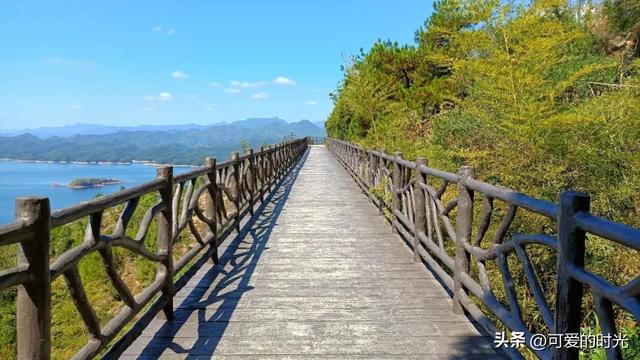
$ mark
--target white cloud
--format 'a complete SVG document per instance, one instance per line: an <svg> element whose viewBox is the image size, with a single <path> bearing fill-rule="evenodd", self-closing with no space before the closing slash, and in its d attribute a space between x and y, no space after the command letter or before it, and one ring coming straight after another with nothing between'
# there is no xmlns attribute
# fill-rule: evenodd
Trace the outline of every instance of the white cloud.
<svg viewBox="0 0 640 360"><path fill-rule="evenodd" d="M247 82L243 82L245 83L235 80L233 80L228 83L232 86L241 87L248 87L249 85L249 83Z"/></svg>
<svg viewBox="0 0 640 360"><path fill-rule="evenodd" d="M222 85L218 82L211 82L210 81L209 86L214 87L221 87Z"/></svg>
<svg viewBox="0 0 640 360"><path fill-rule="evenodd" d="M162 32L165 34L170 36L171 35L175 34L175 29L171 28L165 28L162 26L155 26L150 29L154 32Z"/></svg>
<svg viewBox="0 0 640 360"><path fill-rule="evenodd" d="M228 93L237 94L242 93L244 89L256 88L264 86L267 83L264 81L256 81L252 82L244 81L233 80L228 82L230 87L224 89L224 91ZM219 85L219 84L214 82L212 86Z"/></svg>
<svg viewBox="0 0 640 360"><path fill-rule="evenodd" d="M260 100L267 99L269 96L269 94L265 92L258 92L260 93L256 93L251 96L252 99Z"/></svg>
<svg viewBox="0 0 640 360"><path fill-rule="evenodd" d="M172 95L170 93L166 92L163 92L158 95L158 99L161 101L170 101L172 99Z"/></svg>
<svg viewBox="0 0 640 360"><path fill-rule="evenodd" d="M304 104L309 105L316 105L318 102L314 100L310 100L312 101L305 101Z"/></svg>
<svg viewBox="0 0 640 360"><path fill-rule="evenodd" d="M47 57L43 59L45 63L55 64L59 64L68 66L72 66L76 65L76 61L72 59L56 57Z"/></svg>
<svg viewBox="0 0 640 360"><path fill-rule="evenodd" d="M255 88L260 87L266 84L266 81L262 81L248 82L244 81L233 80L229 82L230 86L238 88Z"/></svg>
<svg viewBox="0 0 640 360"><path fill-rule="evenodd" d="M208 111L213 111L215 107L215 105L211 104L205 104L203 108L203 110Z"/></svg>
<svg viewBox="0 0 640 360"><path fill-rule="evenodd" d="M77 104L73 104L68 106L68 109L75 111L79 111L83 109L83 105Z"/></svg>
<svg viewBox="0 0 640 360"><path fill-rule="evenodd" d="M173 71L171 75L173 78L182 79L187 79L191 77L186 73L180 70L175 70L177 71Z"/></svg>
<svg viewBox="0 0 640 360"><path fill-rule="evenodd" d="M146 112L150 112L155 111L155 108L151 106L147 106L142 109Z"/></svg>
<svg viewBox="0 0 640 360"><path fill-rule="evenodd" d="M149 102L166 102L172 100L173 97L171 93L166 92L162 92L157 95L153 96L152 95L148 95L143 97L142 100Z"/></svg>
<svg viewBox="0 0 640 360"><path fill-rule="evenodd" d="M277 76L273 81L274 84L281 85L295 85L296 83L295 81L289 78L282 76Z"/></svg>

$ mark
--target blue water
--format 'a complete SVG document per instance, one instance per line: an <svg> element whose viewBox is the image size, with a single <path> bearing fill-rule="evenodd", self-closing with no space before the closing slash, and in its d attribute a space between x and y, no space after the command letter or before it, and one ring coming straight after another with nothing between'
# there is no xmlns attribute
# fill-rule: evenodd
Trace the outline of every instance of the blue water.
<svg viewBox="0 0 640 360"><path fill-rule="evenodd" d="M93 198L97 194L108 194L118 191L123 186L128 188L154 179L155 175L155 167L139 164L122 165L100 164L67 164L0 161L0 225L14 220L14 203L16 197L33 195L49 197L52 209L60 209ZM125 183L95 188L81 189L71 189L64 187L53 187L53 183L66 184L73 180L81 177L114 178L122 181ZM191 170L187 167L176 167L173 173L181 173Z"/></svg>

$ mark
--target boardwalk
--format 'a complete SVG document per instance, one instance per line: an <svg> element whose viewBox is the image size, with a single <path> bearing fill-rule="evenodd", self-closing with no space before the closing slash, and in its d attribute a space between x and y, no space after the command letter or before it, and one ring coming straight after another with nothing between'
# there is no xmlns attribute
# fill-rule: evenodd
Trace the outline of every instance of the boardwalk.
<svg viewBox="0 0 640 360"><path fill-rule="evenodd" d="M248 223L245 231L222 246L220 265L205 264L175 298L175 319L171 322L156 318L126 351L121 358L252 358L353 358L480 359L494 358L491 340L480 336L467 318L451 313L451 299L422 263L413 263L411 253L358 188L356 184L325 148L316 146Z"/></svg>

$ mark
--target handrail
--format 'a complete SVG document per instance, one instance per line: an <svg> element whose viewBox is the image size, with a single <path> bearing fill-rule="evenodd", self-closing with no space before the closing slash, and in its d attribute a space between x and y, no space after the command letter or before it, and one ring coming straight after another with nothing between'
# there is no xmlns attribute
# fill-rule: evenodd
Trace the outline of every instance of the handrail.
<svg viewBox="0 0 640 360"><path fill-rule="evenodd" d="M584 268L587 233L636 250L640 249L640 229L603 219L589 212L589 195L570 191L561 193L559 204L534 198L510 189L497 186L474 179L474 168L465 165L455 174L428 167L424 158L419 158L414 162L403 159L401 153L390 155L381 151L371 150L340 140L327 138L327 147L348 171L362 189L381 210L386 210L394 230L412 246L415 261L424 261L440 278L453 294L453 312L458 313L466 312L478 321L488 332L495 333L496 325L484 314L488 312L510 331L523 333L528 347L534 332L525 325L520 299L514 285L508 260L509 256L516 258L523 268L525 278L547 332L557 334L579 333L582 318L583 287L593 296L595 310L603 335L617 336L613 305L618 306L633 316L636 322L640 319L640 277L636 277L623 286L617 286ZM543 246L557 256L555 308L551 308L544 295L541 283L527 252L529 245ZM538 214L552 222L546 234L517 234L511 228L517 209L523 209L529 214ZM564 347L529 348L540 359L578 359L578 348ZM501 275L508 307L499 301L489 280L488 261L495 261ZM619 346L605 349L607 359L622 359ZM502 217L493 231L493 236L487 241L492 220ZM505 211L499 214L494 205L495 199L504 203ZM507 348L508 354L514 358L523 358L519 352ZM473 219L478 207L482 208L475 224ZM484 306L484 311L477 306L472 296ZM385 201L384 196L391 196L391 205ZM474 206L481 198L483 203L474 210ZM440 188L435 190L434 182L441 182Z"/></svg>
<svg viewBox="0 0 640 360"><path fill-rule="evenodd" d="M317 137L308 137L309 145L321 145L325 144L327 138L325 137L319 137L315 136Z"/></svg>
<svg viewBox="0 0 640 360"><path fill-rule="evenodd" d="M162 309L169 320L173 318L174 275L200 254L211 254L214 263L218 263L218 247L233 228L240 233L240 223L246 214L253 214L255 204L264 201L265 197L302 157L309 144L308 137L261 148L257 151L250 150L242 157L236 152L231 160L216 164L215 158L206 158L204 166L174 177L172 166L158 166L156 179L131 188L72 206L52 213L48 198L34 197L16 199L16 221L0 227L0 247L18 243L18 262L16 266L0 272L0 290L17 286L17 350L19 359L49 359L51 355L51 282L59 276L63 276L74 303L90 336L86 344L73 359L91 359L108 345L133 318L155 299L155 304L149 310ZM87 297L78 267L79 261L91 253L99 253L103 260L106 272L124 304L117 315L102 327ZM156 279L139 294L133 294L117 272L112 253L112 247L122 247L157 264ZM52 228L59 227L82 218L89 218L82 244L69 249L52 261L49 254ZM141 197L148 194L157 194L159 203L146 210L134 239L128 236L127 231ZM172 255L174 240L188 231L197 242L175 262ZM102 222L103 212L118 206L123 208L111 234L103 234ZM156 224L156 252L145 247L144 240L153 222Z"/></svg>

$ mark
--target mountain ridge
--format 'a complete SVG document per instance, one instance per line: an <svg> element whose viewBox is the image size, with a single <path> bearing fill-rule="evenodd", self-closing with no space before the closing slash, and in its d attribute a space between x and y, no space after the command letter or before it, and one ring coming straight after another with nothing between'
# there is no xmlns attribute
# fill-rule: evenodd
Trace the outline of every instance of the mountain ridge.
<svg viewBox="0 0 640 360"><path fill-rule="evenodd" d="M70 125L35 127L37 128L8 129L0 130L0 137L10 137L25 134L31 134L39 138L44 139L55 137L71 137L77 135L104 135L122 132L151 131L169 131L200 130L212 127L228 125L235 125L243 127L256 127L277 124L283 125L296 122L289 122L278 117L256 117L230 122L224 122L209 124L197 124L193 123L173 125L169 124L154 125L150 124L146 124L130 126L105 125L94 123L88 123L80 122ZM321 128L316 122L311 122L315 125Z"/></svg>
<svg viewBox="0 0 640 360"><path fill-rule="evenodd" d="M180 130L141 130L119 131L115 133L64 136L53 136L42 139L32 133L25 133L15 136L0 136L0 157L19 160L110 162L130 162L134 160L145 160L155 162L179 164L201 164L204 156L214 156L222 160L227 159L231 153L242 150L247 144L255 148L296 137L315 136L325 136L325 131L307 120L289 123L279 118L254 118L239 122L220 124L201 128Z"/></svg>

